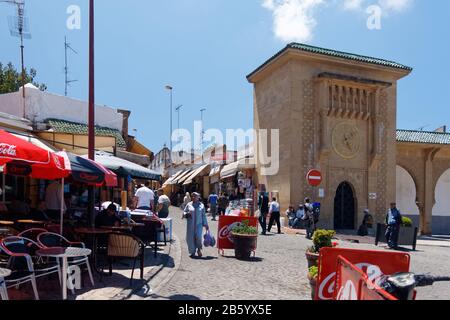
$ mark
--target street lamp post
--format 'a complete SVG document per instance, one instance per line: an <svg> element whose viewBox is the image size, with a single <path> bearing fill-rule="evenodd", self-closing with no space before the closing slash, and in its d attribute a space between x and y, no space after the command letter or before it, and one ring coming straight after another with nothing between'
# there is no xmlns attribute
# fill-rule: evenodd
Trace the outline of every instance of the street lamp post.
<svg viewBox="0 0 450 320"><path fill-rule="evenodd" d="M203 108L200 110L201 114L201 124L202 128L201 133L201 153L202 163L204 158L203 155L203 146L204 140L203 142L204 137L204 133L203 118L203 114L206 110L206 108Z"/></svg>
<svg viewBox="0 0 450 320"><path fill-rule="evenodd" d="M178 131L180 128L180 110L183 106L184 105L179 105L176 109L177 113L178 121L177 125L178 123Z"/></svg>

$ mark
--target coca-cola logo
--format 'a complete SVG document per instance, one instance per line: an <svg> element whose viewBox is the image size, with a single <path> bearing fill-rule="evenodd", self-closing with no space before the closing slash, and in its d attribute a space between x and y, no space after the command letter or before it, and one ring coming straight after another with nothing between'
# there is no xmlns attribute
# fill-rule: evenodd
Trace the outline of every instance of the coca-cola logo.
<svg viewBox="0 0 450 320"><path fill-rule="evenodd" d="M229 238L227 239L231 242L233 242L231 235L231 230L232 232L233 228L241 225L241 222L235 222L233 223L225 226L220 229L219 234L219 239L224 239Z"/></svg>
<svg viewBox="0 0 450 320"><path fill-rule="evenodd" d="M0 156L3 155L12 156L10 157L15 157L17 156L16 152L16 148L18 148L14 145L12 145L4 143L0 143Z"/></svg>
<svg viewBox="0 0 450 320"><path fill-rule="evenodd" d="M320 300L332 300L333 295L335 288L335 284L336 272L332 272L319 284L318 296ZM368 263L359 263L354 265L367 274L369 282L379 286L379 282L384 274L381 270L379 266ZM350 289L348 287L346 293L348 293Z"/></svg>
<svg viewBox="0 0 450 320"><path fill-rule="evenodd" d="M357 291L355 284L350 280L348 280L341 288L337 296L337 300L341 300L352 301L358 300Z"/></svg>

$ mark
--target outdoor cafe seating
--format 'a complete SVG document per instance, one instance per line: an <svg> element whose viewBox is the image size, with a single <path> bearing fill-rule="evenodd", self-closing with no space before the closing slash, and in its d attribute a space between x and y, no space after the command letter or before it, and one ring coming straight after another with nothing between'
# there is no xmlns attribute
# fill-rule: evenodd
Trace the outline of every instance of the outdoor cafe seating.
<svg viewBox="0 0 450 320"><path fill-rule="evenodd" d="M35 279L57 273L59 281L61 280L61 271L58 260L53 262L48 260L37 259L36 255L36 251L42 248L38 243L26 238L17 236L3 239L0 242L0 251L9 257L6 267L12 271L10 275L4 278L6 288L10 288L19 286L25 283L30 282L33 289L34 296L36 300L39 300L39 295Z"/></svg>

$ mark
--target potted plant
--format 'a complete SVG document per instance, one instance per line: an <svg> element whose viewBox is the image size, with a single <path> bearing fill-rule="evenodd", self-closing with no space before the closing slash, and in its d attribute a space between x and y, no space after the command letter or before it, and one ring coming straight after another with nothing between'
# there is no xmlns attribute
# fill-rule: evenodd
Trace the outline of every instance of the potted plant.
<svg viewBox="0 0 450 320"><path fill-rule="evenodd" d="M311 287L311 297L313 301L315 298L316 287L317 283L318 271L318 267L316 266L311 266L309 269L308 275L308 279Z"/></svg>
<svg viewBox="0 0 450 320"><path fill-rule="evenodd" d="M232 229L231 234L233 240L235 251L235 256L237 259L248 260L250 257L252 251L256 250L256 246L258 234L257 228L249 226L249 220L244 220L241 224L237 226Z"/></svg>
<svg viewBox="0 0 450 320"><path fill-rule="evenodd" d="M315 231L312 238L313 242L313 246L309 247L306 252L306 256L308 263L308 268L314 266L318 266L318 261L320 249L324 247L333 247L332 239L336 233L335 231L331 230L321 230L323 229Z"/></svg>
<svg viewBox="0 0 450 320"><path fill-rule="evenodd" d="M402 227L411 227L413 226L413 222L412 221L410 218L406 217L403 216L402 219Z"/></svg>

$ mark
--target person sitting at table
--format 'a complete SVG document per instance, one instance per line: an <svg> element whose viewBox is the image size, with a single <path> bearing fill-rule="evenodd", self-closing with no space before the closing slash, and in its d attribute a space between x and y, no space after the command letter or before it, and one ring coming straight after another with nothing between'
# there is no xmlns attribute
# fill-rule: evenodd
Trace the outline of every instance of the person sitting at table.
<svg viewBox="0 0 450 320"><path fill-rule="evenodd" d="M120 225L120 220L117 216L117 207L112 203L106 208L108 209L104 210L96 217L95 224L97 228L106 227L119 227Z"/></svg>
<svg viewBox="0 0 450 320"><path fill-rule="evenodd" d="M40 200L38 204L37 208L31 210L31 217L33 220L40 221L49 221L50 219L46 213L46 203L44 200Z"/></svg>
<svg viewBox="0 0 450 320"><path fill-rule="evenodd" d="M8 207L10 212L15 216L19 218L29 218L28 214L30 213L30 208L28 204L24 201L19 200L16 196L12 196L11 198L11 202Z"/></svg>

